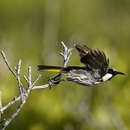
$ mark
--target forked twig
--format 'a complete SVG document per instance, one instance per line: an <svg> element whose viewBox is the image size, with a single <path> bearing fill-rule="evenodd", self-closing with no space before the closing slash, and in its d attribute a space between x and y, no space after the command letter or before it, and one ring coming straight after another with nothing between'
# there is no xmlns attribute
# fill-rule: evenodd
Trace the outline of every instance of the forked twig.
<svg viewBox="0 0 130 130"><path fill-rule="evenodd" d="M27 86L25 90L21 81L20 74L21 65L22 61L20 59L16 68L13 70L8 61L4 52L5 51L1 51L1 56L2 54L3 59L7 66L9 70L14 76L18 83L19 89L19 91L20 95L16 97L12 98L14 99L9 102L9 103L4 106L2 106L1 91L0 92L0 115L2 115L6 109L7 109L15 103L20 100L21 100L20 103L16 109L8 119L4 119L2 122L2 128L0 128L0 130L5 130L5 129L11 122L19 113L22 108L26 102L27 99L29 95L32 90L48 88L49 87L49 83L44 85L36 86L35 85L38 80L39 80L40 76L39 74L33 82L32 81L31 76L32 78L31 70L31 66L28 67L28 77L24 76L26 75L23 76L26 81L28 85L28 88ZM71 55L71 52L74 47L73 45L72 47L68 49L66 45L65 46L64 42L61 42L61 46L62 44L64 51L63 49L63 53L59 53L63 56L64 59L63 66L66 67L68 62Z"/></svg>
<svg viewBox="0 0 130 130"><path fill-rule="evenodd" d="M31 81L31 68L29 65L28 70L28 86L26 90L24 90L23 84L21 82L20 76L21 60L19 60L17 67L16 69L15 67L16 73L15 73L9 64L5 54L3 50L1 53L6 64L9 69L13 74L18 82L18 83L20 94L21 95L15 98L11 101L5 106L1 107L3 106L1 104L0 113L3 113L4 111L5 110L15 103L16 101L21 100L20 104L18 106L12 115L7 119L5 119L2 125L2 126L1 130L4 130L10 123L18 114L26 102L27 98L28 98L29 94L36 82L37 80L38 82L39 77L39 75L33 83Z"/></svg>
<svg viewBox="0 0 130 130"><path fill-rule="evenodd" d="M66 67L70 57L72 53L72 49L76 46L74 44L71 48L67 48L67 47L62 40L61 44L63 47L63 52L64 53L60 52L60 55L63 56L64 62L63 61L63 66Z"/></svg>

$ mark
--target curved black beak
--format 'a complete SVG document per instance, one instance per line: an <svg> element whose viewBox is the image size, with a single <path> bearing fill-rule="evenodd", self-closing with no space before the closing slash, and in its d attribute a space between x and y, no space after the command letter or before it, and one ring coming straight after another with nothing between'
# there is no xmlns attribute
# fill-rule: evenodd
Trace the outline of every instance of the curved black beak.
<svg viewBox="0 0 130 130"><path fill-rule="evenodd" d="M122 72L116 71L116 74L125 75L126 75L126 74Z"/></svg>

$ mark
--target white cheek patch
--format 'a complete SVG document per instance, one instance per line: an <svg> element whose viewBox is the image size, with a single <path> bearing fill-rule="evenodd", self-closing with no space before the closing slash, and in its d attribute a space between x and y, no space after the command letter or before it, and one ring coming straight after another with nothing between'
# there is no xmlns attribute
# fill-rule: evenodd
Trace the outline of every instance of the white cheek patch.
<svg viewBox="0 0 130 130"><path fill-rule="evenodd" d="M112 76L112 74L108 73L102 77L102 80L105 81L109 80Z"/></svg>

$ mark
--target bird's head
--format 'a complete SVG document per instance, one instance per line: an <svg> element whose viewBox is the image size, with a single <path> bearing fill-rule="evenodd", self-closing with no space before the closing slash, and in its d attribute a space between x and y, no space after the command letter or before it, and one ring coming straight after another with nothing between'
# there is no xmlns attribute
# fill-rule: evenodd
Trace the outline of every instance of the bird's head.
<svg viewBox="0 0 130 130"><path fill-rule="evenodd" d="M119 74L121 75L125 75L125 73L121 72L118 71L112 68L109 68L107 73L102 77L102 80L105 81L112 79L113 77Z"/></svg>

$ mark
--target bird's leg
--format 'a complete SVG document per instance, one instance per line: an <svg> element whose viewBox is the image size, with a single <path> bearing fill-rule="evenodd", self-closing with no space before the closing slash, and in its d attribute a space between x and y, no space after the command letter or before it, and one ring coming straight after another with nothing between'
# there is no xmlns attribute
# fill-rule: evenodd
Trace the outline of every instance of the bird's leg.
<svg viewBox="0 0 130 130"><path fill-rule="evenodd" d="M59 74L53 78L50 78L48 81L49 86L51 89L53 84L54 85L59 84L62 80L61 81L62 73Z"/></svg>

